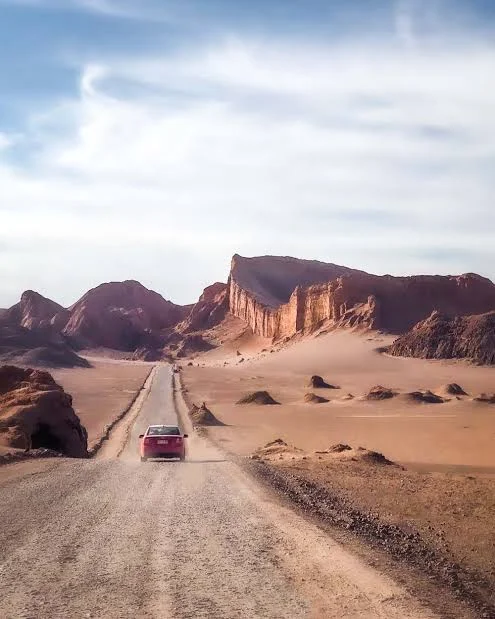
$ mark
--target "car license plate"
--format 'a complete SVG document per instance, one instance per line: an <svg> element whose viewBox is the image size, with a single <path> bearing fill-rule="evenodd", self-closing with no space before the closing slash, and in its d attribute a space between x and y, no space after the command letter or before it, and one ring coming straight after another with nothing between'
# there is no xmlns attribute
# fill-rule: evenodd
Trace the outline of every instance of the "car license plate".
<svg viewBox="0 0 495 619"><path fill-rule="evenodd" d="M157 440L157 443L160 444L168 444L168 440Z"/></svg>

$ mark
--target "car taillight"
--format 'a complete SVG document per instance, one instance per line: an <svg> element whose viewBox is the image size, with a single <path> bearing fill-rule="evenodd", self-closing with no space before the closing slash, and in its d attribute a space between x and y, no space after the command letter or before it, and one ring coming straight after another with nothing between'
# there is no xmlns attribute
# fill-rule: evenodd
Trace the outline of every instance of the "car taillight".
<svg viewBox="0 0 495 619"><path fill-rule="evenodd" d="M154 443L154 439L148 437L144 439L144 444L146 445L150 445Z"/></svg>
<svg viewBox="0 0 495 619"><path fill-rule="evenodd" d="M182 437L177 437L176 439L176 443L181 443L182 441Z"/></svg>

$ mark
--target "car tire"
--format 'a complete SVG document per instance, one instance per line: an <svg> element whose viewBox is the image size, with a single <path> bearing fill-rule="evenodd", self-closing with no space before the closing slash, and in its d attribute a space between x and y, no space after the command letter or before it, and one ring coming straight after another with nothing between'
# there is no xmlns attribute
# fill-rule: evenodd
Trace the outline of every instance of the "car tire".
<svg viewBox="0 0 495 619"><path fill-rule="evenodd" d="M147 460L147 458L142 456L141 456L140 460L142 461L140 462L146 462Z"/></svg>
<svg viewBox="0 0 495 619"><path fill-rule="evenodd" d="M181 455L180 458L180 460L181 462L185 461L185 455Z"/></svg>

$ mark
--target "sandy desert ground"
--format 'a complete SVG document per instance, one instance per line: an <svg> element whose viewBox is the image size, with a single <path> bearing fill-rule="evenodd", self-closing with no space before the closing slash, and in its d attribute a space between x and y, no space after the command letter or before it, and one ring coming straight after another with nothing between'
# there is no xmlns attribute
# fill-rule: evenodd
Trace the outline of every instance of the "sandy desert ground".
<svg viewBox="0 0 495 619"><path fill-rule="evenodd" d="M108 359L91 358L92 368L61 369L52 371L52 375L65 390L73 396L73 405L75 410L88 432L88 447L92 447L103 433L106 426L114 421L127 407L143 384L153 365L136 362L119 362Z"/></svg>
<svg viewBox="0 0 495 619"><path fill-rule="evenodd" d="M194 367L184 366L183 382L189 402L205 402L225 426L207 428L209 435L226 450L239 455L248 455L264 444L279 437L302 450L301 456L276 459L272 465L304 480L315 482L336 496L343 497L361 512L377 514L382 521L418 531L428 545L461 565L495 584L495 531L492 524L495 514L495 406L472 401L472 396L495 392L495 368L473 366L466 363L430 361L389 357L376 351L392 340L382 335L366 336L342 331L295 343L280 351L260 353L260 347L268 347L266 342L246 340L246 348L239 350L241 356L229 349L223 358L220 348L196 360ZM337 442L380 452L400 466L375 466L358 462L344 462L314 452L324 451ZM429 390L442 394L442 386L457 382L470 395L440 404L413 404L403 394L417 390ZM259 390L267 390L281 405L235 405L241 396ZM397 390L400 394L390 400L371 402L360 399L376 384ZM314 373L340 389L311 389L306 385ZM322 404L305 404L302 399L310 391L331 400ZM348 393L356 396L351 400L342 399Z"/></svg>
<svg viewBox="0 0 495 619"><path fill-rule="evenodd" d="M214 436L229 449L241 455L249 454L261 445L278 437L305 450L322 450L334 443L342 442L383 452L391 459L418 470L488 473L495 473L495 451L492 446L495 433L495 406L471 401L472 397L484 392L495 393L495 368L474 366L461 362L443 362L396 358L377 353L376 349L392 341L388 336L362 336L347 332L333 333L296 343L280 351L255 354L267 342L245 340L246 348L240 348L240 357L228 350L224 358L220 348L199 358L194 367L184 366L184 379L191 401L207 401L226 426L213 429ZM404 394L416 390L430 390L441 394L442 387L450 383L459 383L469 395L459 400L454 398L443 404L425 404L411 403L402 395L386 401L369 402L359 399L375 385L383 385ZM282 406L240 406L235 404L241 396L258 390L267 390ZM329 383L341 388L317 390L307 387L310 376L319 374ZM331 400L326 404L305 404L302 399L307 392L314 392ZM342 399L348 394L355 396L351 401Z"/></svg>

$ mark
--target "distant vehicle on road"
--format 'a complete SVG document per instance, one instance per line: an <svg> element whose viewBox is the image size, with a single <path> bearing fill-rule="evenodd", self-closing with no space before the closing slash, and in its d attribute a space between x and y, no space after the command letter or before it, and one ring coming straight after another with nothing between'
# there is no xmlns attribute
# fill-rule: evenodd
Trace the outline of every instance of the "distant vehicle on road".
<svg viewBox="0 0 495 619"><path fill-rule="evenodd" d="M145 434L140 434L140 458L142 462L146 461L153 458L159 458L168 459L177 458L184 462L186 453L185 444L185 440L189 436L186 434L182 434L178 426L164 425L152 425L147 428Z"/></svg>

